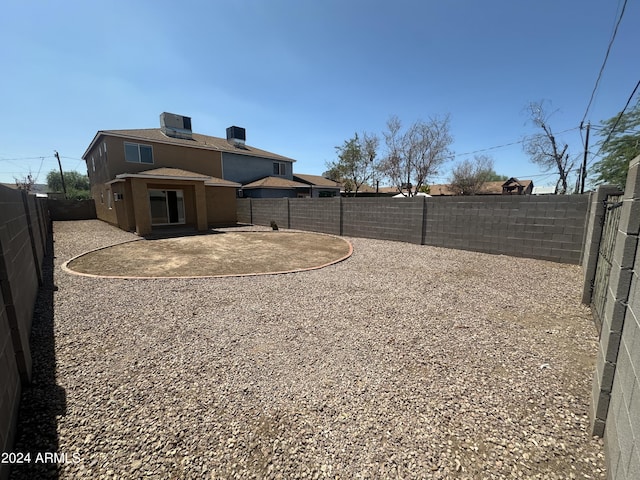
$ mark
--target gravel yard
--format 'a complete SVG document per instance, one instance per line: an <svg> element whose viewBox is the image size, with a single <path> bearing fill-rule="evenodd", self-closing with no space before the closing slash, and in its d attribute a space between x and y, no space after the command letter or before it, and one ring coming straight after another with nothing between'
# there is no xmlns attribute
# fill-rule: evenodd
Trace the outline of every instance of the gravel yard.
<svg viewBox="0 0 640 480"><path fill-rule="evenodd" d="M351 237L354 253L348 260L319 270L283 275L205 279L132 280L89 278L67 274L59 268L64 261L85 251L130 239L134 236L98 221L55 222L55 260L52 329L55 341L47 355L45 328L34 324L35 385L26 395L16 450L35 452L49 447L70 457L57 471L44 464L15 467L11 478L115 478L345 478L471 478L606 478L602 442L589 435L588 407L598 337L588 309L580 304L582 271L579 266ZM55 352L55 389L39 372L51 366ZM57 438L47 443L45 424L57 431ZM38 417L37 409L46 404L51 418ZM57 401L43 398L58 391Z"/></svg>

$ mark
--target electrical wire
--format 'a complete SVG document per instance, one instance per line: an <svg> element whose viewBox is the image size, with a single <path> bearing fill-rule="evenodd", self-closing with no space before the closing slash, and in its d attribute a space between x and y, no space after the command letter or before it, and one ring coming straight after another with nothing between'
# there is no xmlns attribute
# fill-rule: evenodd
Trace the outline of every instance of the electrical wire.
<svg viewBox="0 0 640 480"><path fill-rule="evenodd" d="M594 157L598 156L603 149L610 140L618 124L622 118L626 110L631 102L637 91L640 86L640 80L639 80L630 95L624 107L618 116L612 127L609 132L605 140L600 144L600 148L594 156Z"/></svg>
<svg viewBox="0 0 640 480"><path fill-rule="evenodd" d="M527 138L523 138L523 139L509 143L504 144L485 148L469 152L457 154L453 155L453 158L484 152L486 151L498 149L523 143L527 141ZM572 131L577 130L581 127L574 127L558 132L556 132L555 135L566 133Z"/></svg>
<svg viewBox="0 0 640 480"><path fill-rule="evenodd" d="M628 0L624 0L623 6L615 26L613 33L609 42L607 50L593 89L591 95L590 99L580 124L583 125L585 120L587 116L595 96L597 90L609 56L611 49L618 32L618 28L624 15L627 3Z"/></svg>

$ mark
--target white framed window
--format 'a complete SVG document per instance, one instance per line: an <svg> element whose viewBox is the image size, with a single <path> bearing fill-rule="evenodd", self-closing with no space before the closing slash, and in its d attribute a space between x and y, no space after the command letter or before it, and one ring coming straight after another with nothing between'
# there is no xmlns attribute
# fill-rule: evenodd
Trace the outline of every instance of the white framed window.
<svg viewBox="0 0 640 480"><path fill-rule="evenodd" d="M125 156L125 161L133 163L138 163L153 164L153 153L151 145L138 144L126 142L124 142Z"/></svg>
<svg viewBox="0 0 640 480"><path fill-rule="evenodd" d="M91 157L92 164L92 168L95 173L96 168L95 159L93 155Z"/></svg>
<svg viewBox="0 0 640 480"><path fill-rule="evenodd" d="M285 176L286 174L286 164L283 162L274 162L273 165L273 175L281 176Z"/></svg>
<svg viewBox="0 0 640 480"><path fill-rule="evenodd" d="M107 141L103 142L103 148L105 155L107 151L107 147L106 142Z"/></svg>

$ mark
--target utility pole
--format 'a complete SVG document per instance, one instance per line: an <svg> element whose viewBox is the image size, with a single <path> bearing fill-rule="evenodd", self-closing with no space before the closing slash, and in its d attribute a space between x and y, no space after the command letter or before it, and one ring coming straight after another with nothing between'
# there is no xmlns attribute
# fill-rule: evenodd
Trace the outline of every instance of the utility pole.
<svg viewBox="0 0 640 480"><path fill-rule="evenodd" d="M586 131L585 148L582 167L581 170L581 184L580 193L584 193L586 176L587 168L587 161L589 141L590 126L590 122L587 124Z"/></svg>
<svg viewBox="0 0 640 480"><path fill-rule="evenodd" d="M67 198L67 194L65 182L59 154L56 150L54 150L55 157L56 157L58 162L61 178L64 195L65 199Z"/></svg>

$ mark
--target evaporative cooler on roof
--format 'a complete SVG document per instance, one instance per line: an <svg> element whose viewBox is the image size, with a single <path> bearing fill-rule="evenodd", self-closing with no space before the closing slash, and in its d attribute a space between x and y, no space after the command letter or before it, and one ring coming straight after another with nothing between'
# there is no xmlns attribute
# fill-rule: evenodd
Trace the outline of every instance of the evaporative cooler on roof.
<svg viewBox="0 0 640 480"><path fill-rule="evenodd" d="M184 139L193 139L192 135L191 118L185 116L164 112L160 116L161 131L166 135L170 137Z"/></svg>

